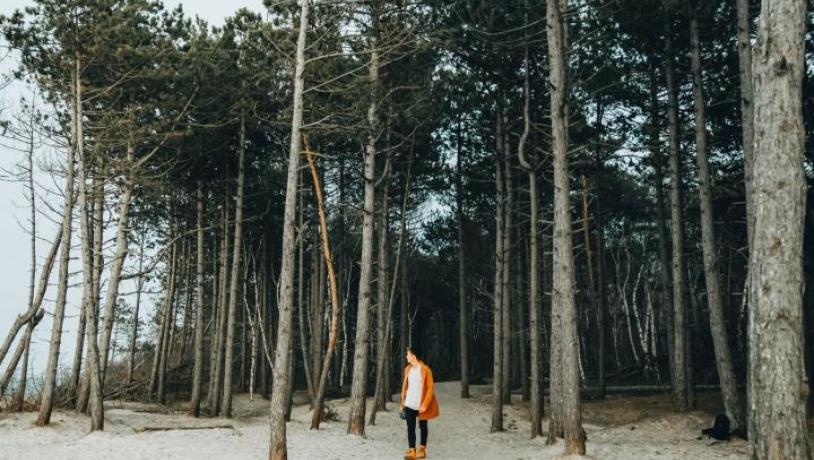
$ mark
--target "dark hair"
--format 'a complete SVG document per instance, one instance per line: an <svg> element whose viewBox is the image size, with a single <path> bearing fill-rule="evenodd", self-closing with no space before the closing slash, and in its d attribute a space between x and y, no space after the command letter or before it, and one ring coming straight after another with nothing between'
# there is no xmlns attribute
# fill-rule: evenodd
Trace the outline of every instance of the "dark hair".
<svg viewBox="0 0 814 460"><path fill-rule="evenodd" d="M421 361L423 361L423 354L420 349L416 346L411 346L406 349L415 356L417 356L415 357Z"/></svg>

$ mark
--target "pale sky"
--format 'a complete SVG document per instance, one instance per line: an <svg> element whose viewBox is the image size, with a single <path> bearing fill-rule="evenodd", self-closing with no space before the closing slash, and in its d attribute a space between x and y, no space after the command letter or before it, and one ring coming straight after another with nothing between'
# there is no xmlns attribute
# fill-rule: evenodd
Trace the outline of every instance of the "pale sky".
<svg viewBox="0 0 814 460"><path fill-rule="evenodd" d="M22 184L0 181L0 275L0 342L4 339L15 317L27 308L30 264L30 246L29 237L20 225L27 225L29 211ZM237 0L233 1L215 0L166 0L164 4L167 9L183 4L186 14L190 16L199 15L211 25L221 25L226 17L243 7L259 12L265 11L261 0ZM48 344L51 336L53 304L55 293L52 285L47 294L44 304L47 314L35 331L31 353L31 371L39 377L47 361ZM75 288L70 291L66 312L59 367L69 368L73 358L80 292ZM0 118L6 119L16 112L20 96L29 95L31 90L20 84L15 84L0 93ZM22 154L0 145L0 167L9 168L22 159ZM34 5L32 0L3 0L0 4L0 14L8 15L16 9ZM54 225L38 217L37 233L40 238L51 239L57 230ZM40 241L36 247L40 264L50 246L47 241ZM143 301L140 316L143 321L150 312L152 300L148 295ZM44 172L36 176L45 185L52 185L51 180ZM134 283L122 283L121 292L130 292L134 290ZM81 267L72 260L71 271L78 272ZM45 150L37 152L38 156L43 157L54 153ZM0 70L4 72L10 68L6 65L0 65ZM51 281L56 282L56 266ZM78 239L74 235L74 245L78 245ZM6 44L2 42L4 54ZM0 368L5 370L5 362Z"/></svg>

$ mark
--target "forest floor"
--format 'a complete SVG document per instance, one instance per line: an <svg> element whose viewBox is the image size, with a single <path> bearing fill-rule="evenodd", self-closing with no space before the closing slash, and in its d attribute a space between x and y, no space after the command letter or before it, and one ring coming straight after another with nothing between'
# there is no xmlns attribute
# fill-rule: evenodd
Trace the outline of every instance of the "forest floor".
<svg viewBox="0 0 814 460"><path fill-rule="evenodd" d="M0 458L22 460L49 460L186 459L195 460L218 459L266 459L269 439L268 401L258 397L252 401L242 393L235 398L234 419L210 418L195 419L187 416L182 405L172 407L115 401L106 402L105 432L88 433L89 419L70 411L54 411L51 427L42 429L32 426L36 413L0 413ZM637 396L611 396L604 402L586 402L583 406L584 425L588 439L588 456L598 459L743 459L748 457L747 441L716 442L700 436L700 429L710 426L716 406L714 394L699 394L699 406L702 410L682 415L671 414L669 395ZM505 408L505 432L490 434L490 387L472 386L473 399L459 399L460 385L456 382L436 383L441 416L429 424L428 459L527 459L556 458L562 451L562 442L546 447L544 439L528 440L528 406L515 395L514 406ZM288 424L289 459L400 459L406 449L404 422L398 419L392 403L390 411L378 413L376 426L367 426L365 440L346 435L347 400L333 400L328 405L339 414L340 420L325 422L319 432L309 431L310 413L307 405L294 406L292 422Z"/></svg>

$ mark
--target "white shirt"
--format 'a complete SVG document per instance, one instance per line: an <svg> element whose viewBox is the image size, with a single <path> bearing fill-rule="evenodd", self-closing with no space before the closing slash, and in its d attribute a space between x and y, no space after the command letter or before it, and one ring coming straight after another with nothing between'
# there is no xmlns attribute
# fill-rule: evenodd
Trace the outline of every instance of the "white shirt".
<svg viewBox="0 0 814 460"><path fill-rule="evenodd" d="M417 411L420 410L421 400L423 389L423 380L420 366L413 366L408 373L408 384L407 393L405 399L405 406Z"/></svg>

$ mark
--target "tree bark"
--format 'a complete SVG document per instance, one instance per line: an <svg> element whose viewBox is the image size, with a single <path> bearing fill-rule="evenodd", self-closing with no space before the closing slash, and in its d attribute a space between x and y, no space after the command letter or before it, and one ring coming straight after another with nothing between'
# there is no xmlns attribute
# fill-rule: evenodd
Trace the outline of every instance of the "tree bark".
<svg viewBox="0 0 814 460"><path fill-rule="evenodd" d="M512 249L513 245L512 237L513 225L513 188L512 167L509 159L510 145L510 135L507 131L503 137L505 147L503 151L505 188L504 207L503 213L505 222L502 235L504 239L502 260L503 266L502 273L502 298L503 304L502 311L502 348L503 352L502 363L502 397L504 405L511 405L511 367L512 355L511 351L512 327L512 316L511 262L513 255ZM504 129L508 131L508 126Z"/></svg>
<svg viewBox="0 0 814 460"><path fill-rule="evenodd" d="M706 125L706 112L703 91L699 30L697 11L693 10L690 20L690 33L692 53L693 93L698 174L699 178L699 200L701 211L701 223L704 269L710 320L710 331L712 336L722 397L726 412L731 422L730 429L735 430L744 423L736 384L735 375L729 347L728 336L721 298L719 264L713 221L712 185L709 167Z"/></svg>
<svg viewBox="0 0 814 460"><path fill-rule="evenodd" d="M226 319L226 311L229 295L227 287L227 277L229 265L229 248L230 230L229 217L230 209L229 205L230 201L228 187L224 191L223 224L223 237L221 242L220 261L218 284L216 327L214 350L210 352L214 354L214 374L210 376L210 387L207 404L210 415L215 416L219 414L221 404L223 373L223 365Z"/></svg>
<svg viewBox="0 0 814 460"><path fill-rule="evenodd" d="M52 246L50 257L52 265L57 248L60 248L60 259L58 289L54 310L54 315L48 360L45 373L39 412L35 424L39 426L49 425L53 404L56 381L68 284L73 209L74 199L74 160L78 153L80 142L78 130L79 120L79 104L81 104L81 94L77 93L79 87L79 73L73 73L72 78L71 125L71 140L66 161L66 183L64 193L64 205L63 218L59 240L61 244L57 242ZM30 320L37 313L29 311L27 315L22 315L16 319L12 329L13 333L9 333L0 353L1 362L19 328ZM48 276L40 280L40 299L44 297ZM44 270L43 275L51 271Z"/></svg>
<svg viewBox="0 0 814 460"><path fill-rule="evenodd" d="M754 176L754 224L750 262L751 275L749 321L749 438L753 459L810 459L811 455L808 444L806 422L806 401L809 390L805 375L802 326L803 262L803 242L806 193L806 181L802 165L805 144L802 105L802 81L804 73L804 35L806 27L806 2L791 0L764 1L762 3L753 67L755 101L754 169L761 172Z"/></svg>
<svg viewBox="0 0 814 460"><path fill-rule="evenodd" d="M371 98L367 113L368 125L368 136L366 150L364 157L364 198L362 238L357 313L357 318L349 414L347 433L364 437L366 406L366 388L368 369L369 335L369 311L371 303L371 280L373 257L373 236L375 213L375 185L377 142L379 126L378 106L379 84L379 51L376 36L378 24L377 13L375 7L371 11L372 15L371 58L368 66Z"/></svg>
<svg viewBox="0 0 814 460"><path fill-rule="evenodd" d="M246 134L245 121L245 115L241 113L240 124L237 193L235 207L235 223L230 287L227 326L225 348L223 395L221 403L221 415L231 419L233 389L232 385L233 371L232 373L234 346L234 333L237 310L237 300L239 284L242 241L243 209L245 173L244 171Z"/></svg>
<svg viewBox="0 0 814 460"><path fill-rule="evenodd" d="M466 399L470 398L469 381L468 310L466 299L466 267L464 237L464 229L465 225L464 216L464 194L462 177L464 153L462 142L462 126L459 118L456 134L457 152L455 182L457 226L458 258L458 291L459 313L459 359L461 386L461 398Z"/></svg>
<svg viewBox="0 0 814 460"><path fill-rule="evenodd" d="M673 58L673 14L672 7L668 6L665 27L665 70L668 98L669 161L672 254L672 286L673 308L673 367L671 371L675 411L686 412L691 405L688 394L688 387L691 383L687 377L688 360L686 355L687 341L687 330L684 300L685 296L684 279L683 241L684 241L681 190L681 162L679 149L677 85L676 86Z"/></svg>
<svg viewBox="0 0 814 460"><path fill-rule="evenodd" d="M504 226L504 183L502 163L503 150L504 146L503 139L503 117L498 113L496 120L496 129L495 182L496 186L495 203L495 258L493 328L493 363L492 386L492 405L491 432L498 432L503 431L503 366L502 362L504 355L502 351L503 341L503 315L502 311L504 306L503 298L503 277L502 273L505 265L503 261L505 240L503 236Z"/></svg>
<svg viewBox="0 0 814 460"><path fill-rule="evenodd" d="M96 295L94 280L95 273L89 236L88 208L87 175L89 163L84 150L81 70L79 58L77 52L76 65L76 89L77 145L78 169L78 185L79 189L78 200L80 212L80 227L82 235L82 255L84 279L84 296L87 337L87 357L86 372L88 373L90 397L89 404L91 419L91 431L104 430L104 415L100 360L97 338L97 326Z"/></svg>
<svg viewBox="0 0 814 460"><path fill-rule="evenodd" d="M270 439L269 460L287 460L287 450L285 417L291 383L290 377L293 372L291 351L292 337L292 320L295 236L295 223L297 203L297 189L301 150L301 133L303 122L303 99L306 41L310 0L300 0L300 18L295 59L292 122L285 200L279 289L277 346L275 352L270 423Z"/></svg>
<svg viewBox="0 0 814 460"><path fill-rule="evenodd" d="M385 180L382 191L379 223L377 281L377 340L376 379L373 407L370 419L371 426L375 421L375 413L380 410L386 410L386 393L383 388L385 375L390 372L386 368L386 353L388 339L385 332L389 327L389 316L387 316L389 292L388 284L389 259L388 255L389 235L389 185ZM382 355L385 357L381 362L377 357Z"/></svg>
<svg viewBox="0 0 814 460"><path fill-rule="evenodd" d="M204 278L205 274L204 259L205 255L204 236L204 201L203 180L197 180L196 201L197 248L196 259L196 284L197 306L195 322L194 351L194 362L190 413L194 417L200 417L200 404L202 385L203 363L203 350L205 310L204 300L205 296L205 283Z"/></svg>
<svg viewBox="0 0 814 460"><path fill-rule="evenodd" d="M118 216L118 224L116 238L116 247L105 299L101 353L101 378L104 383L107 369L111 339L115 317L115 310L119 292L119 287L123 265L128 253L129 213L133 190L133 167L135 146L129 140L126 147L127 164L131 169L121 187L121 193ZM99 235L100 240L103 235Z"/></svg>
<svg viewBox="0 0 814 460"><path fill-rule="evenodd" d="M575 280L572 241L572 232L569 197L570 191L568 168L567 86L568 82L566 53L568 48L565 29L566 25L562 15L563 1L551 2L547 3L548 48L550 67L551 99L552 143L554 158L554 255L552 305L559 311L561 331L560 335L562 407L565 448L564 455L585 455L585 432L582 427L580 401L579 356L579 338L577 328L577 311L574 295Z"/></svg>

